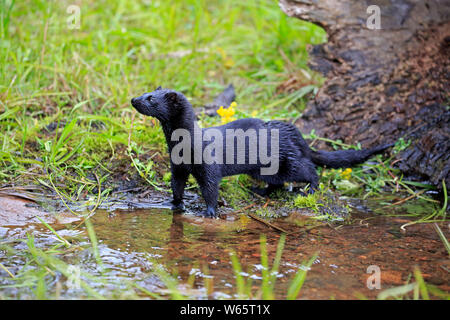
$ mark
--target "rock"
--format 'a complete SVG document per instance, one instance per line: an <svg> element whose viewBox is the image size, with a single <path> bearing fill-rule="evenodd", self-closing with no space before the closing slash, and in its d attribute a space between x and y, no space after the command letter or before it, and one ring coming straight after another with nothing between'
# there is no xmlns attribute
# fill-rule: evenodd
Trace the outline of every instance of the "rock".
<svg viewBox="0 0 450 320"><path fill-rule="evenodd" d="M0 195L0 226L22 226L35 223L41 223L37 217L48 223L62 223L60 224L70 223L79 220L80 218L73 215L73 214L65 212L54 214L29 206L29 204L33 203L32 201L13 196L8 196Z"/></svg>

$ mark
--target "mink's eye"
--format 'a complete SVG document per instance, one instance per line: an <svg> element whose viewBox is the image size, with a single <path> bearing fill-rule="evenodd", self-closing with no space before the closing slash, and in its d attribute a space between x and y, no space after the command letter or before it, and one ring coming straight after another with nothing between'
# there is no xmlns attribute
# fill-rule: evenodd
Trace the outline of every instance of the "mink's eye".
<svg viewBox="0 0 450 320"><path fill-rule="evenodd" d="M145 99L149 102L151 102L152 98L152 96L150 95Z"/></svg>

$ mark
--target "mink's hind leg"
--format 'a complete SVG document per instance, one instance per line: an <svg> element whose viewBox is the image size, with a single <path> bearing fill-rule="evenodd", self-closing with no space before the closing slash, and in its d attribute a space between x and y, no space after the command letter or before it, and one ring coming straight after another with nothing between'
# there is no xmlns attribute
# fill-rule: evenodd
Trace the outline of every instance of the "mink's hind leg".
<svg viewBox="0 0 450 320"><path fill-rule="evenodd" d="M216 213L217 202L219 190L218 191L219 186L218 183L212 182L207 182L209 183L200 184L200 188L202 193L202 195L206 203L207 209L200 214L204 216L206 217L215 218L217 214Z"/></svg>
<svg viewBox="0 0 450 320"><path fill-rule="evenodd" d="M295 182L305 182L310 184L308 192L309 194L313 194L317 190L319 183L319 178L317 174L315 166L310 159L305 158L301 158L296 164L295 173L294 171L293 180Z"/></svg>
<svg viewBox="0 0 450 320"><path fill-rule="evenodd" d="M219 195L219 182L220 178L212 174L208 175L200 176L195 176L200 188L203 197L206 203L207 209L200 214L205 217L215 218L217 215L216 211L218 195Z"/></svg>
<svg viewBox="0 0 450 320"><path fill-rule="evenodd" d="M274 191L282 189L284 186L284 184L267 184L269 185L265 188L260 188L254 187L250 189L253 192L263 197L268 196Z"/></svg>

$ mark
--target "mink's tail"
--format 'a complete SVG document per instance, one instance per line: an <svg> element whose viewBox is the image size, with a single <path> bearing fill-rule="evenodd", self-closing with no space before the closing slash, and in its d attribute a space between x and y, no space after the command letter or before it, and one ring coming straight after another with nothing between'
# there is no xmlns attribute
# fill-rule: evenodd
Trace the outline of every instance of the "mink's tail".
<svg viewBox="0 0 450 320"><path fill-rule="evenodd" d="M348 168L353 166L364 162L374 155L382 152L386 149L390 147L394 146L394 144L388 144L368 149L358 150L342 150L329 152L327 151L312 151L311 156L312 161L317 165L321 166L325 166L329 168Z"/></svg>

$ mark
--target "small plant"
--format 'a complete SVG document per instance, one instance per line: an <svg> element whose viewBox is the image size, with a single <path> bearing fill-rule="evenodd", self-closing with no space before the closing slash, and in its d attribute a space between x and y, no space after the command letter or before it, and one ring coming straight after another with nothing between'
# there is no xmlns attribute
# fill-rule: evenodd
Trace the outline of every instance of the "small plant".
<svg viewBox="0 0 450 320"><path fill-rule="evenodd" d="M398 140L395 144L395 145L393 149L393 153L395 154L400 152L404 150L410 146L411 144L411 140L405 141L403 137L402 137L398 139Z"/></svg>
<svg viewBox="0 0 450 320"><path fill-rule="evenodd" d="M319 212L320 207L321 207L325 206L323 204L319 202L319 193L316 193L312 194L308 194L307 196L299 195L294 199L294 201L293 206L297 208L306 208L311 209L314 213L318 214Z"/></svg>
<svg viewBox="0 0 450 320"><path fill-rule="evenodd" d="M167 185L169 186L171 181L171 176L172 176L171 172L166 172L163 176L163 180L166 184Z"/></svg>
<svg viewBox="0 0 450 320"><path fill-rule="evenodd" d="M291 205L293 208L306 209L310 210L316 215L312 218L319 220L334 221L346 221L349 216L350 209L347 204L339 199L337 195L329 190L321 183L318 190L313 194L303 195L298 195L293 201Z"/></svg>
<svg viewBox="0 0 450 320"><path fill-rule="evenodd" d="M267 207L264 207L256 209L254 213L258 216L265 218L274 218L279 216L276 211L272 210Z"/></svg>

